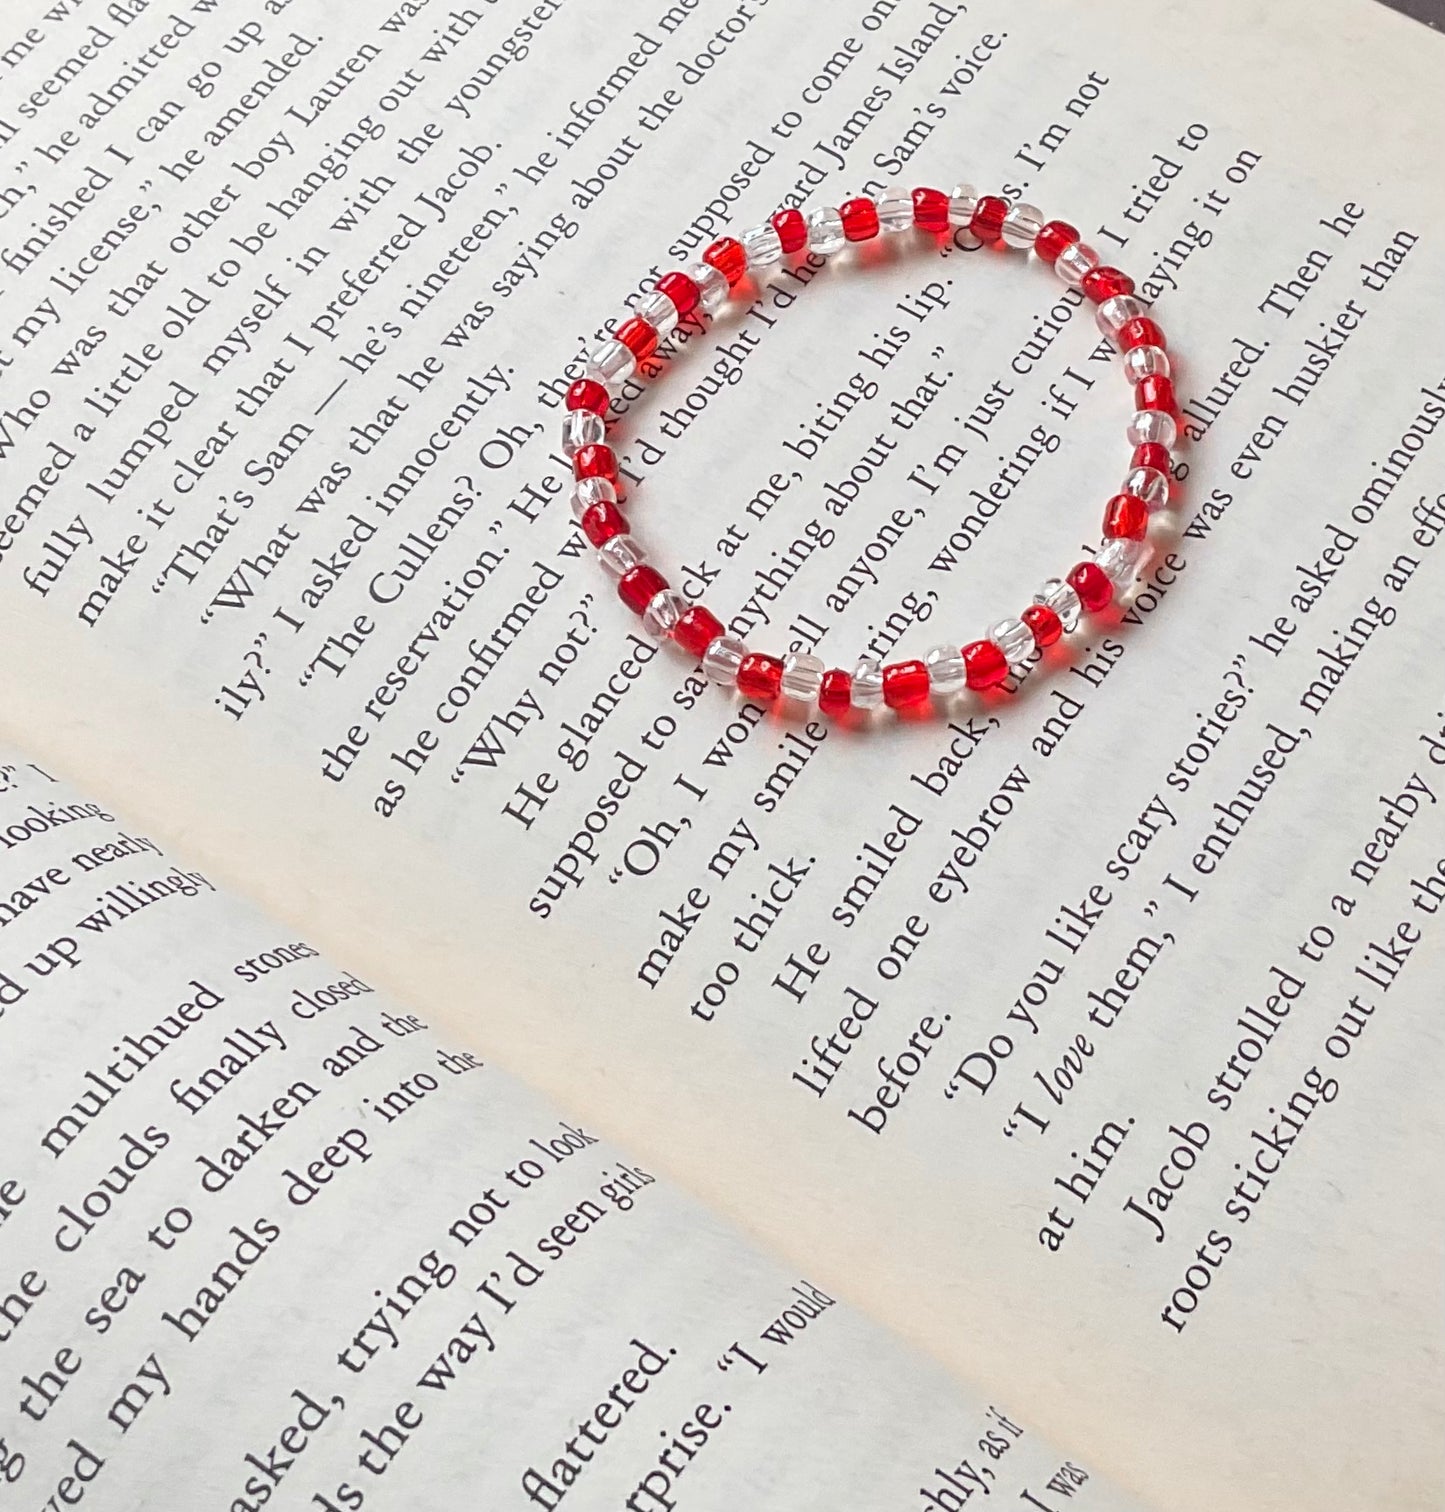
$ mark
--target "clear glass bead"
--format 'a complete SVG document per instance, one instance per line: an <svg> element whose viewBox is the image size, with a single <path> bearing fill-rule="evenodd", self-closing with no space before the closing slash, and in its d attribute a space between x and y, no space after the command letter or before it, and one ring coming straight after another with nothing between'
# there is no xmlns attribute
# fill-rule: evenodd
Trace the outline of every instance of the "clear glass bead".
<svg viewBox="0 0 1445 1512"><path fill-rule="evenodd" d="M600 443L605 439L606 428L603 418L594 412L586 410L569 411L564 417L562 427L562 450L569 459L583 446Z"/></svg>
<svg viewBox="0 0 1445 1512"><path fill-rule="evenodd" d="M1031 661L1035 648L1035 641L1032 632L1019 619L1010 617L996 622L987 630L987 638L1000 648L1011 668L1026 665Z"/></svg>
<svg viewBox="0 0 1445 1512"><path fill-rule="evenodd" d="M576 481L572 495L572 511L575 518L580 521L583 515L594 505L605 501L615 504L618 497L615 487L610 480L600 477L588 477Z"/></svg>
<svg viewBox="0 0 1445 1512"><path fill-rule="evenodd" d="M1141 410L1134 414L1126 431L1130 445L1159 444L1172 449L1177 439L1177 425L1170 415L1160 410Z"/></svg>
<svg viewBox="0 0 1445 1512"><path fill-rule="evenodd" d="M1002 233L1003 239L1010 248L1027 251L1031 249L1044 222L1042 214L1036 207L1025 203L1012 204L1004 218Z"/></svg>
<svg viewBox="0 0 1445 1512"><path fill-rule="evenodd" d="M835 206L817 207L807 215L808 250L822 256L831 256L842 248L846 243L841 214Z"/></svg>
<svg viewBox="0 0 1445 1512"><path fill-rule="evenodd" d="M962 691L966 685L966 669L959 647L949 644L939 644L929 649L925 654L924 661L928 670L931 692L941 697L947 697Z"/></svg>
<svg viewBox="0 0 1445 1512"><path fill-rule="evenodd" d="M784 657L781 687L785 697L807 702L815 701L820 691L825 664L818 657L804 654L790 654Z"/></svg>
<svg viewBox="0 0 1445 1512"><path fill-rule="evenodd" d="M971 222L978 200L978 195L974 185L960 184L952 189L949 196L948 215L950 227L957 229L967 229Z"/></svg>
<svg viewBox="0 0 1445 1512"><path fill-rule="evenodd" d="M746 252L748 268L753 270L770 268L780 262L783 255L780 237L770 221L743 231L739 238Z"/></svg>
<svg viewBox="0 0 1445 1512"><path fill-rule="evenodd" d="M1153 467L1138 467L1130 470L1121 487L1121 491L1143 499L1151 511L1161 510L1167 506L1169 498L1169 479L1165 473Z"/></svg>
<svg viewBox="0 0 1445 1512"><path fill-rule="evenodd" d="M654 327L658 333L659 340L666 339L675 329L679 320L679 313L675 304L664 292L654 289L642 295L632 306L633 313Z"/></svg>
<svg viewBox="0 0 1445 1512"><path fill-rule="evenodd" d="M1081 616L1082 606L1077 593L1069 583L1056 578L1047 580L1033 596L1033 601L1050 609L1057 615L1066 634L1077 628Z"/></svg>
<svg viewBox="0 0 1445 1512"><path fill-rule="evenodd" d="M597 555L606 571L613 577L619 579L634 567L642 564L646 559L644 549L628 534L621 534L611 538L597 549Z"/></svg>
<svg viewBox="0 0 1445 1512"><path fill-rule="evenodd" d="M1138 298L1132 295L1117 295L1103 301L1098 306L1095 317L1098 328L1106 336L1112 338L1129 321L1142 316L1146 313L1146 308Z"/></svg>
<svg viewBox="0 0 1445 1512"><path fill-rule="evenodd" d="M1114 538L1104 543L1095 555L1095 561L1114 585L1117 592L1122 593L1132 584L1151 556L1151 549L1146 542L1122 538Z"/></svg>
<svg viewBox="0 0 1445 1512"><path fill-rule="evenodd" d="M1137 346L1122 354L1122 367L1128 381L1134 385L1149 376L1170 377L1171 369L1168 355L1164 348L1156 346Z"/></svg>
<svg viewBox="0 0 1445 1512"><path fill-rule="evenodd" d="M589 356L585 369L585 376L600 383L614 393L635 373L635 360L631 352L620 342L612 338L607 338Z"/></svg>
<svg viewBox="0 0 1445 1512"><path fill-rule="evenodd" d="M660 591L650 600L642 616L642 627L650 635L658 639L666 639L676 626L682 614L689 606L687 600L676 589L668 588Z"/></svg>
<svg viewBox="0 0 1445 1512"><path fill-rule="evenodd" d="M712 682L726 686L734 685L737 673L748 651L744 642L735 636L725 633L714 638L705 649L702 661L704 675Z"/></svg>
<svg viewBox="0 0 1445 1512"><path fill-rule="evenodd" d="M881 230L886 233L898 233L910 230L914 223L914 208L911 194L901 187L893 186L876 202Z"/></svg>
<svg viewBox="0 0 1445 1512"><path fill-rule="evenodd" d="M705 314L713 315L726 303L729 293L729 287L725 276L710 264L699 260L690 264L682 271L698 287L700 294L700 305Z"/></svg>
<svg viewBox="0 0 1445 1512"><path fill-rule="evenodd" d="M1062 281L1071 286L1079 286L1087 274L1100 263L1099 255L1093 248L1080 241L1071 244L1059 254L1054 264L1055 272Z"/></svg>
<svg viewBox="0 0 1445 1512"><path fill-rule="evenodd" d="M863 657L858 660L852 675L852 702L854 707L865 710L877 709L883 703L883 683L882 664L877 658Z"/></svg>

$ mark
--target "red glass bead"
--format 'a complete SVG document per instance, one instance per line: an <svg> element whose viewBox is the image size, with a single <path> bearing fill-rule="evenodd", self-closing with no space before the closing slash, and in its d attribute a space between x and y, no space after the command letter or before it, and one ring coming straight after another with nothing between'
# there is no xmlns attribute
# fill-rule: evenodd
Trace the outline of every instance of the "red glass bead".
<svg viewBox="0 0 1445 1512"><path fill-rule="evenodd" d="M608 500L602 500L588 508L584 513L580 522L584 535L593 546L600 546L615 536L628 533L630 528L626 519L614 503Z"/></svg>
<svg viewBox="0 0 1445 1512"><path fill-rule="evenodd" d="M1063 633L1062 623L1057 613L1046 605L1036 603L1030 605L1021 612L1020 619L1032 633L1037 646L1043 648L1055 643Z"/></svg>
<svg viewBox="0 0 1445 1512"><path fill-rule="evenodd" d="M1154 374L1144 378L1135 387L1135 406L1141 410L1162 410L1174 416L1178 413L1176 394L1171 379L1165 375Z"/></svg>
<svg viewBox="0 0 1445 1512"><path fill-rule="evenodd" d="M806 219L800 210L792 208L777 211L771 218L771 223L779 238L784 254L789 254L802 250L806 245L808 237Z"/></svg>
<svg viewBox="0 0 1445 1512"><path fill-rule="evenodd" d="M832 717L840 717L847 713L851 706L852 677L850 673L836 669L825 671L822 677L818 700L820 710Z"/></svg>
<svg viewBox="0 0 1445 1512"><path fill-rule="evenodd" d="M1053 220L1044 224L1038 233L1034 245L1035 252L1042 261L1052 264L1065 249L1079 240L1079 232L1071 224L1058 220Z"/></svg>
<svg viewBox="0 0 1445 1512"><path fill-rule="evenodd" d="M642 563L630 569L618 580L618 593L623 602L638 615L642 614L654 596L668 587L667 581L655 567Z"/></svg>
<svg viewBox="0 0 1445 1512"><path fill-rule="evenodd" d="M1134 281L1124 272L1111 266L1097 266L1084 275L1081 286L1086 296L1098 303L1117 296L1132 294L1135 289Z"/></svg>
<svg viewBox="0 0 1445 1512"><path fill-rule="evenodd" d="M693 604L683 611L673 631L673 639L691 656L701 659L711 641L724 632L724 625L702 604Z"/></svg>
<svg viewBox="0 0 1445 1512"><path fill-rule="evenodd" d="M882 672L884 701L890 708L901 709L915 707L926 701L929 695L929 676L927 666L919 659L885 665Z"/></svg>
<svg viewBox="0 0 1445 1512"><path fill-rule="evenodd" d="M945 233L949 228L949 200L947 194L934 188L921 187L913 189L914 223L919 229L936 234Z"/></svg>
<svg viewBox="0 0 1445 1512"><path fill-rule="evenodd" d="M617 476L617 458L611 447L599 442L580 447L573 456L574 476L578 479L589 477L601 477L613 482Z"/></svg>
<svg viewBox="0 0 1445 1512"><path fill-rule="evenodd" d="M746 250L736 238L724 237L712 243L702 254L702 259L722 273L731 289L741 281L746 272L747 260Z"/></svg>
<svg viewBox="0 0 1445 1512"><path fill-rule="evenodd" d="M1096 562L1086 561L1078 564L1068 573L1067 580L1077 594L1085 610L1095 614L1108 606L1113 597L1114 591L1112 582Z"/></svg>
<svg viewBox="0 0 1445 1512"><path fill-rule="evenodd" d="M778 658L760 653L750 653L742 659L736 677L737 688L747 697L763 700L773 700L779 696L783 673L783 662Z"/></svg>
<svg viewBox="0 0 1445 1512"><path fill-rule="evenodd" d="M1008 677L1008 663L1001 649L990 640L979 640L963 646L961 652L965 667L966 683L969 688L978 690L996 687Z"/></svg>
<svg viewBox="0 0 1445 1512"><path fill-rule="evenodd" d="M1008 211L1007 202L1000 197L984 195L978 199L969 226L970 231L983 242L991 244L998 241L1002 234L1003 223Z"/></svg>
<svg viewBox="0 0 1445 1512"><path fill-rule="evenodd" d="M1121 351L1127 351L1140 346L1156 346L1166 349L1166 341L1161 328L1149 317L1136 317L1123 325L1116 334L1115 339Z"/></svg>
<svg viewBox="0 0 1445 1512"><path fill-rule="evenodd" d="M618 326L615 332L616 339L631 352L639 364L654 354L657 346L659 333L653 325L637 316L633 316Z"/></svg>
<svg viewBox="0 0 1445 1512"><path fill-rule="evenodd" d="M1131 458L1131 468L1145 467L1155 469L1169 475L1171 459L1168 449L1159 443L1145 443L1135 448Z"/></svg>
<svg viewBox="0 0 1445 1512"><path fill-rule="evenodd" d="M676 307L680 316L685 316L697 307L700 299L700 291L694 281L686 275L677 271L671 271L659 278L656 285L657 289L668 297Z"/></svg>
<svg viewBox="0 0 1445 1512"><path fill-rule="evenodd" d="M863 241L877 236L879 229L879 221L876 204L866 197L858 197L847 201L839 207L845 237L850 241Z"/></svg>
<svg viewBox="0 0 1445 1512"><path fill-rule="evenodd" d="M567 390L564 402L568 411L589 411L604 417L609 405L609 394L602 384L590 379L579 379L571 384Z"/></svg>
<svg viewBox="0 0 1445 1512"><path fill-rule="evenodd" d="M1149 514L1147 505L1143 499L1125 492L1112 497L1106 506L1103 524L1104 537L1142 540L1147 533Z"/></svg>

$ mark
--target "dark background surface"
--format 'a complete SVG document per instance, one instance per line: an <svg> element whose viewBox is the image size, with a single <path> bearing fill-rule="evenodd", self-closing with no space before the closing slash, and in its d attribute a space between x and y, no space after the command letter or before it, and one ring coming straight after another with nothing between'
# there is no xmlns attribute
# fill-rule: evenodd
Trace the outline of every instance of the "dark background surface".
<svg viewBox="0 0 1445 1512"><path fill-rule="evenodd" d="M1422 21L1438 30L1445 30L1445 0L1383 0L1391 7Z"/></svg>

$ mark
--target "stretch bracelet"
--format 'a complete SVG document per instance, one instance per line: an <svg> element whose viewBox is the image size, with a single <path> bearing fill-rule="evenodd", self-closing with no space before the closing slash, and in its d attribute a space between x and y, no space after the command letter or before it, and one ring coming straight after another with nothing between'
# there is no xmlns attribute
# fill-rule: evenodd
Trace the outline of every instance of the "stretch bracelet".
<svg viewBox="0 0 1445 1512"><path fill-rule="evenodd" d="M1145 539L1151 514L1168 506L1177 409L1164 335L1135 294L1133 280L1101 260L1068 222L1044 220L1037 208L959 186L948 194L933 188L904 189L814 210L782 209L761 225L714 241L694 264L661 276L589 356L582 376L566 389L562 445L574 468L573 512L624 603L641 617L645 631L700 660L706 678L756 700L796 699L835 717L877 709L914 710L964 691L1003 688L1046 648L1129 592L1152 553ZM761 281L786 256L828 258L849 244L916 230L941 237L965 231L980 241L1032 254L1095 303L1098 327L1117 348L1135 400L1126 435L1134 449L1125 482L1105 506L1101 546L1062 577L1047 579L1021 614L994 622L983 637L961 645L937 645L919 659L889 662L865 655L849 670L830 668L810 653L777 656L751 650L701 603L689 603L647 559L625 519L616 453L606 440L609 406L687 315L712 317L740 289L750 296L749 274Z"/></svg>

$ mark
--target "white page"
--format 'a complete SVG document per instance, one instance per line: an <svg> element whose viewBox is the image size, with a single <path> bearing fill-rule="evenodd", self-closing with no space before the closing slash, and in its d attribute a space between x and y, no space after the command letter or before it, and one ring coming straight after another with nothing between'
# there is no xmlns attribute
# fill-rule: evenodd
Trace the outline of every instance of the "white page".
<svg viewBox="0 0 1445 1512"><path fill-rule="evenodd" d="M1430 334L1441 331L1438 40L1363 5L1158 10L917 6L752 8L695 83L678 64L705 46L710 13L666 31L642 9L556 12L515 58L524 12L498 7L390 113L385 93L448 23L425 12L394 33L314 126L290 115L362 40L359 17L174 190L124 254L129 277L216 183L243 192L92 359L99 382L223 254L250 295L209 298L0 561L14 647L54 664L6 692L13 723L415 1001L468 1020L473 1041L615 1131L964 1372L976 1366L1169 1505L1291 1505L1344 1493L1394 1508L1420 1505L1439 1463L1438 1225L1412 1194L1437 1188L1430 1001L1440 948L1413 895L1438 862L1439 614L1430 507L1439 490ZM817 737L763 724L719 767L705 760L732 716L668 654L632 670L633 625L588 562L556 554L570 534L552 411L536 394L670 250L767 129L802 115L717 227L764 216L862 111L861 130L810 197L835 198L899 175L877 167L933 103L946 117L901 171L910 181L1010 183L1077 223L1157 297L1186 401L1203 399L1243 354L1249 374L1187 459L1186 518L1215 518L1144 621L1087 644L1118 659L1096 686L1063 667L1032 679L938 798L918 781L972 741L939 723L827 737L793 782L774 767ZM1014 384L1009 373L1059 294L1042 269L915 249L885 266L832 268L782 311L791 278L710 341L691 344L618 429L619 447L646 475L633 514L666 570L707 558L730 523L750 534L708 597L740 615L776 552L802 564L755 641L783 649L804 614L830 627L822 652L847 664L890 614L937 590L938 618L909 627L899 653L973 634L1076 556L1118 474L1125 396L1079 316ZM159 140L172 167L286 40L327 29L298 1L250 47L217 17L188 48L188 74L213 54L224 74ZM1258 1201L1232 1195L1240 1173L1313 1067L1340 1086ZM1059 437L953 572L929 566L1001 465L1044 419ZM601 791L653 739L660 747L547 919L531 911ZM251 255L245 240L368 108L386 133ZM1056 945L1044 931L1098 886L1112 901L1030 1024L1005 1017ZM821 1100L790 1077L813 1036L835 1033L853 988L879 1003L859 1048ZM1398 977L1338 1067L1328 1038L1400 921L1422 931ZM175 378L199 397L110 505L92 491ZM851 1120L925 1017L946 1028L882 1137ZM814 458L786 446L862 372L894 323L912 338ZM1285 771L1207 879L1191 862L1273 741ZM91 628L80 612L150 494L175 511ZM297 368L194 489L177 461L234 419L235 388ZM81 334L101 276L5 368L7 403ZM488 400L390 516L376 503L469 389ZM11 460L28 482L76 417L88 376L57 389ZM808 877L757 951L733 943L750 895L813 855ZM72 507L104 528L43 597L24 584ZM1158 1232L1135 1208L1198 1120L1211 1134ZM894 508L926 511L841 610L825 602ZM565 150L563 122L624 61L632 26L662 45ZM205 606L286 524L305 532L245 609ZM1142 938L1173 936L1110 1030L1087 1015ZM194 583L160 570L242 490L255 495ZM918 824L855 926L832 916L873 846ZM653 990L636 973L694 887L711 900ZM429 301L413 289L493 206L514 208ZM1366 310L1302 406L1286 395L1325 327ZM945 1095L958 1065L1001 1033L1013 1043L988 1094ZM897 443L858 506L835 518L826 503L880 434ZM1307 984L1268 1043L1236 1021L1278 978ZM423 663L413 645L444 596L472 568L487 577ZM619 668L622 693L579 772L568 732ZM430 525L446 538L404 589L326 560L395 567ZM1347 631L1366 649L1316 713L1299 702ZM484 682L467 670L530 587L539 603ZM1364 849L1413 779L1429 791L1378 868ZM1059 1189L1100 1134L1119 1150L1085 1206ZM719 365L740 374L675 441L662 427ZM925 422L904 433L887 417L932 372L954 373ZM1094 1053L1053 1113L1040 1083L1082 1033ZM974 870L954 856L985 807L1016 801ZM570 198L629 133L640 147L585 212ZM803 1003L772 983L814 944L828 955ZM215 375L204 367L251 302L272 309ZM396 233L409 259L350 294L347 279ZM939 495L906 479L949 447L971 449ZM1261 1057L1227 1109L1207 1099L1232 1054ZM1069 369L1097 380L1065 422L1043 406ZM981 441L960 426L998 380L1014 390ZM353 230L330 228L365 198L363 168L398 180ZM720 878L707 868L741 817L758 844ZM346 438L385 407L401 418L362 459ZM724 962L739 975L710 1021L690 1012ZM5 308L40 308L47 261L21 275ZM67 54L63 31L16 68L39 80ZM761 521L745 504L794 468L802 478ZM1140 860L1130 836L1156 794L1168 812ZM497 768L457 765L487 730L508 747ZM473 300L495 310L462 346L442 340ZM283 469L264 458L298 419L313 430ZM898 43L926 39L931 17L942 36L899 81ZM559 788L530 828L503 812L528 809L546 771ZM633 122L672 87L681 99L656 132ZM833 543L803 560L809 519L838 526ZM580 229L539 256L539 237L563 211ZM1261 644L1282 615L1298 627L1278 656ZM429 119L443 131L415 166L405 156ZM1321 962L1296 954L1318 928L1335 932ZM336 460L353 470L334 497L318 482ZM374 807L400 778L407 793L388 821ZM1029 786L997 797L1017 765Z"/></svg>
<svg viewBox="0 0 1445 1512"><path fill-rule="evenodd" d="M383 995L93 803L18 757L0 764L0 1038L9 1094L0 1117L0 1347L10 1396L0 1420L0 1474L18 1505L126 1508L472 1506L612 1507L830 1506L844 1499L956 1507L977 1496L1053 1498L1050 1483L1100 1509L1133 1505L993 1402L966 1400L942 1372L819 1288L772 1263L686 1197Z"/></svg>

